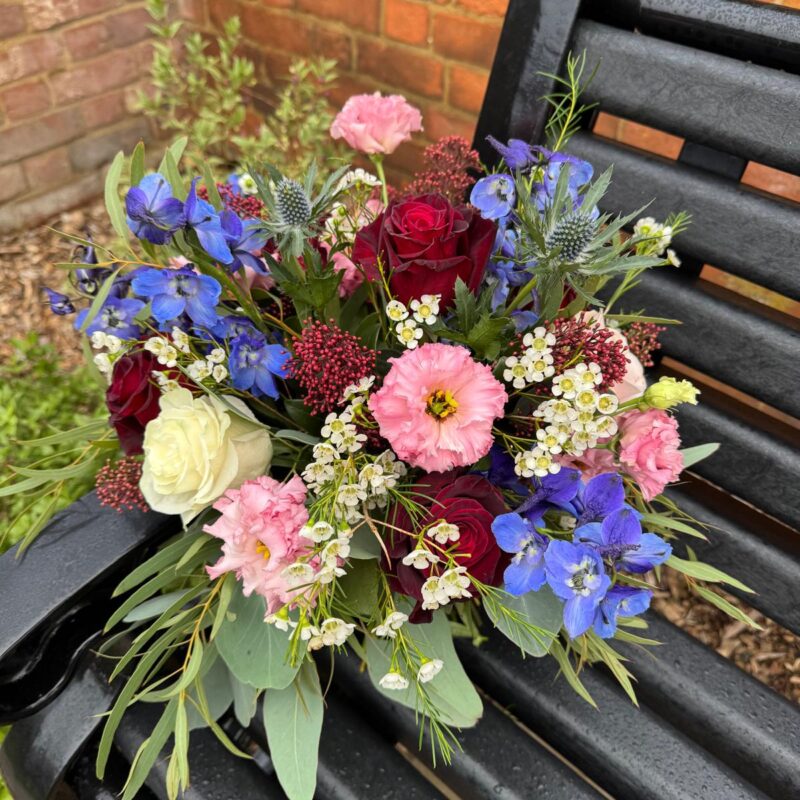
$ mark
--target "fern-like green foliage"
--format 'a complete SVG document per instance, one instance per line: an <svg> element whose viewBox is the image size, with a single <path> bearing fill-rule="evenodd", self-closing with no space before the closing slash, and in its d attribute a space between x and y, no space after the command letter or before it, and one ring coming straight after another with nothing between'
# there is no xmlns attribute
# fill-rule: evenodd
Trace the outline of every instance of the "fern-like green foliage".
<svg viewBox="0 0 800 800"><path fill-rule="evenodd" d="M188 138L187 158L198 166L210 161L215 167L247 163L280 162L285 173L292 177L301 177L313 160L324 161L337 154L338 147L328 134L333 115L327 97L337 78L335 61L327 59L297 59L291 64L288 78L277 87L273 113L263 119L255 132L250 131L254 110L248 108L244 92L257 83L253 61L235 54L242 40L239 17L228 18L216 40L218 54L209 53L209 43L198 31L184 35L183 22L170 19L169 0L148 0L148 10L154 21L149 27L154 36L154 52L150 72L152 89L139 95L140 108L163 129Z"/></svg>

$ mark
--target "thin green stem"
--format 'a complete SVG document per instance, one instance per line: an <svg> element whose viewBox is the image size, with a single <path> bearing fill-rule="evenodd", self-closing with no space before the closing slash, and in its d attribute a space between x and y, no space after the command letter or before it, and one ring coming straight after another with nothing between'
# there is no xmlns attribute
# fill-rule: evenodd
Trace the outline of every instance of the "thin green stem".
<svg viewBox="0 0 800 800"><path fill-rule="evenodd" d="M376 153L375 155L369 156L376 169L377 175L381 182L381 194L384 207L388 205L388 193L383 165L383 156Z"/></svg>

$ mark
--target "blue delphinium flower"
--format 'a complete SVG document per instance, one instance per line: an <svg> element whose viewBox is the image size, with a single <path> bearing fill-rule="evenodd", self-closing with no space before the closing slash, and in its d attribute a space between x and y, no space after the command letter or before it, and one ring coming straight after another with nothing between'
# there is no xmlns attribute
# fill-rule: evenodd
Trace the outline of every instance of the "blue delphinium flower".
<svg viewBox="0 0 800 800"><path fill-rule="evenodd" d="M598 552L589 546L557 540L552 540L545 551L546 581L558 598L565 600L564 613L564 625L570 637L574 638L584 633L593 623L598 606L610 587L611 581L604 568L603 562Z"/></svg>
<svg viewBox="0 0 800 800"><path fill-rule="evenodd" d="M540 319L539 306L539 297L537 291L531 290L531 300L534 310L520 310L512 311L510 315L517 333L521 333L535 326Z"/></svg>
<svg viewBox="0 0 800 800"><path fill-rule="evenodd" d="M537 591L545 582L546 578L544 557L548 544L548 539L536 531L536 525L543 525L543 520L531 521L515 513L508 513L497 516L492 524L492 531L499 547L505 552L513 555L510 563L504 572L504 587L510 595L519 596L531 591Z"/></svg>
<svg viewBox="0 0 800 800"><path fill-rule="evenodd" d="M509 169L522 169L532 163L535 157L534 152L534 148L528 143L522 140L513 138L509 139L507 144L505 145L491 135L487 135L487 140L496 151L501 155Z"/></svg>
<svg viewBox="0 0 800 800"><path fill-rule="evenodd" d="M230 264L233 259L219 215L211 204L197 196L196 187L199 177L192 180L191 187L185 202L185 226L195 231L201 246L212 258L223 264Z"/></svg>
<svg viewBox="0 0 800 800"><path fill-rule="evenodd" d="M648 609L652 598L652 592L646 589L632 587L620 585L614 585L600 602L595 614L594 623L594 631L602 638L612 638L616 632L618 617L632 617L637 616Z"/></svg>
<svg viewBox="0 0 800 800"><path fill-rule="evenodd" d="M43 291L47 294L50 310L55 314L61 316L72 314L76 310L73 303L68 296L44 286Z"/></svg>
<svg viewBox="0 0 800 800"><path fill-rule="evenodd" d="M579 190L590 181L593 174L593 169L590 163L576 157L563 153L550 151L545 148L537 148L545 160L541 168L541 182L534 183L532 187L532 195L540 212L544 211L545 207L552 202L562 168L566 165L569 171L567 182L568 194L572 200L574 209L581 205L582 199L579 194ZM593 209L590 216L594 219L599 215L599 210Z"/></svg>
<svg viewBox="0 0 800 800"><path fill-rule="evenodd" d="M215 309L221 294L220 284L212 277L195 273L193 269L185 267L176 270L148 268L138 273L131 283L132 289L137 296L151 300L153 317L161 324L178 317L185 312L195 324L211 328L219 320Z"/></svg>
<svg viewBox="0 0 800 800"><path fill-rule="evenodd" d="M515 470L514 460L501 445L493 444L490 450L490 465L485 474L487 478L493 485L510 490L520 495L525 495L528 491L521 481Z"/></svg>
<svg viewBox="0 0 800 800"><path fill-rule="evenodd" d="M506 217L513 209L516 197L516 192L513 178L509 175L500 173L487 176L476 182L471 192L470 201L479 211L484 219L496 220Z"/></svg>
<svg viewBox="0 0 800 800"><path fill-rule="evenodd" d="M625 492L622 477L616 473L605 473L596 476L578 489L575 505L579 513L576 528L589 523L600 521L611 513L620 509L625 505Z"/></svg>
<svg viewBox="0 0 800 800"><path fill-rule="evenodd" d="M550 474L542 478L532 478L533 489L531 493L516 511L530 519L538 519L549 509L558 508L576 516L575 508L572 502L576 496L580 485L580 474L578 470L564 467L557 474Z"/></svg>
<svg viewBox="0 0 800 800"><path fill-rule="evenodd" d="M522 266L510 261L492 259L488 262L486 270L487 277L495 279L492 294L491 307L493 311L505 304L511 287L518 287L530 280L531 276Z"/></svg>
<svg viewBox="0 0 800 800"><path fill-rule="evenodd" d="M638 515L632 508L624 507L611 513L601 522L592 522L576 528L574 535L575 541L595 548L602 557L610 560L617 569L635 573L644 573L665 562L671 554L671 546L658 535L651 533L643 533Z"/></svg>
<svg viewBox="0 0 800 800"><path fill-rule="evenodd" d="M98 331L114 335L122 339L137 339L141 333L141 328L133 321L145 305L141 300L109 296L99 311L86 328L85 332L88 336ZM75 321L75 328L80 330L90 310L84 308L78 315Z"/></svg>
<svg viewBox="0 0 800 800"><path fill-rule="evenodd" d="M170 241L174 232L185 223L184 204L173 196L170 184L160 173L154 173L144 177L137 186L130 188L125 199L128 225L137 238L146 240L154 244L163 245Z"/></svg>
<svg viewBox="0 0 800 800"><path fill-rule="evenodd" d="M229 369L232 385L242 391L252 391L256 396L265 395L277 400L279 394L275 381L275 377L285 378L288 373L288 362L291 354L281 345L269 343L262 334L251 335L243 332L231 342Z"/></svg>
<svg viewBox="0 0 800 800"><path fill-rule="evenodd" d="M268 236L263 224L259 219L249 219L242 221L233 211L224 211L221 216L221 224L232 256L232 260L227 267L233 272L245 265L261 273L266 272L265 266L262 260L253 254L263 249L266 244Z"/></svg>
<svg viewBox="0 0 800 800"><path fill-rule="evenodd" d="M227 339L231 340L244 333L255 335L258 334L258 330L252 321L247 317L230 314L218 318L216 325L210 331L216 339Z"/></svg>

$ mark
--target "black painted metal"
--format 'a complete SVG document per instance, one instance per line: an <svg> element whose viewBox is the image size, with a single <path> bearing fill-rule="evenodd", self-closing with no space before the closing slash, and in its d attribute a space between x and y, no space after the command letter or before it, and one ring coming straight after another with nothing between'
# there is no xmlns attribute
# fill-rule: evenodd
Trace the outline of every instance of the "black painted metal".
<svg viewBox="0 0 800 800"><path fill-rule="evenodd" d="M800 63L800 13L793 9L750 0L585 0L582 9L585 14L600 22L637 30L642 33L704 50L743 59L766 66L795 71Z"/></svg>
<svg viewBox="0 0 800 800"><path fill-rule="evenodd" d="M798 500L798 487L800 483L800 448L771 436L740 418L725 414L707 403L696 406L681 406L677 414L684 447L709 442L719 442L722 446L715 454L692 467L692 471L796 529L800 529L800 504Z"/></svg>
<svg viewBox="0 0 800 800"><path fill-rule="evenodd" d="M791 172L800 172L800 131L790 123L800 117L800 77L791 74L584 20L578 23L573 47L577 52L586 51L589 63L600 65L594 80L587 90L587 99L599 102L604 111L650 125L700 143Z"/></svg>
<svg viewBox="0 0 800 800"><path fill-rule="evenodd" d="M794 299L800 299L800 267L795 255L798 245L798 222L800 215L797 204L773 198L711 174L584 133L579 133L570 141L569 150L591 162L599 172L614 165L612 184L602 203L604 209L630 213L648 203L647 214L663 220L674 209L685 209L693 215L692 224L682 233L678 242L680 249L703 261L750 280Z"/></svg>
<svg viewBox="0 0 800 800"><path fill-rule="evenodd" d="M538 73L559 74L566 56L581 0L558 0L557 4L550 0L518 0L509 4L489 81L485 102L482 107L475 135L475 146L485 163L492 163L498 160L497 153L486 143L486 136L490 134L503 139L514 137L534 142L542 139L548 111L541 98L553 90L554 81Z"/></svg>
<svg viewBox="0 0 800 800"><path fill-rule="evenodd" d="M633 662L637 681L637 692L643 703L775 800L800 797L800 710L794 705L658 615L650 612L647 616L650 628L647 634L664 643L652 656L628 645L619 645L619 649Z"/></svg>
<svg viewBox="0 0 800 800"><path fill-rule="evenodd" d="M480 687L509 708L511 712L552 744L618 800L685 800L690 797L708 800L740 800L766 797L761 792L661 717L661 711L634 707L610 677L598 670L587 669L581 677L600 708L594 711L561 679L557 679L557 669L550 659L520 659L518 649L504 637L492 636L489 642L479 649L464 643L457 649L470 674ZM729 663L729 669L735 673L736 667Z"/></svg>
<svg viewBox="0 0 800 800"><path fill-rule="evenodd" d="M666 493L684 511L699 521L711 526L707 541L681 537L675 544L677 552L685 557L685 545L690 546L699 558L731 574L739 574L756 593L750 594L734 589L728 589L767 616L795 633L800 634L800 583L797 578L800 573L800 537L792 537L796 547L790 551L781 543L764 540L764 529L770 523L766 520L759 521L755 514L744 524L729 513L720 513L712 510L684 490L672 489Z"/></svg>

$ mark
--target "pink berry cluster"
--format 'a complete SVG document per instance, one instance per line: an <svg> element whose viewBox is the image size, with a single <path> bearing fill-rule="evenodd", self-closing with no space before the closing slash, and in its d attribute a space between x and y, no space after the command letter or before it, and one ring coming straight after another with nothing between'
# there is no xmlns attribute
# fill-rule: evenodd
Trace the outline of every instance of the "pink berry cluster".
<svg viewBox="0 0 800 800"><path fill-rule="evenodd" d="M238 216L243 219L252 218L260 218L264 216L264 204L259 198L253 195L236 194L229 185L218 183L217 188L225 209L231 210ZM204 200L208 200L208 191L206 186L200 186L197 191L198 196Z"/></svg>
<svg viewBox="0 0 800 800"><path fill-rule="evenodd" d="M658 340L659 334L666 330L666 326L661 326L654 323L642 322L634 322L624 330L630 351L639 359L643 367L650 367L654 364L652 356L655 351L659 350L662 346Z"/></svg>
<svg viewBox="0 0 800 800"><path fill-rule="evenodd" d="M448 136L427 147L424 152L425 169L417 173L411 183L406 187L405 194L415 195L419 194L436 193L444 194L453 204L463 203L466 189L474 182L468 170L478 170L480 166L479 154L472 149L467 141L459 136Z"/></svg>
<svg viewBox="0 0 800 800"><path fill-rule="evenodd" d="M96 476L96 492L101 505L109 507L121 513L127 510L139 509L145 511L149 509L139 487L142 471L142 463L140 458L129 456L113 462L109 460L98 472Z"/></svg>

